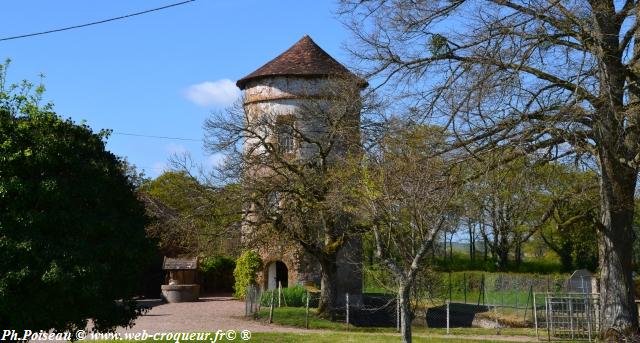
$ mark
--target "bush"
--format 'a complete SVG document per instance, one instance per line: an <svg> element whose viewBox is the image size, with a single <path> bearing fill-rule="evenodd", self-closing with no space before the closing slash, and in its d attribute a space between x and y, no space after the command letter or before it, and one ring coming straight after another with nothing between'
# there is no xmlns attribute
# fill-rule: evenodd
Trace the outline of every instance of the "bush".
<svg viewBox="0 0 640 343"><path fill-rule="evenodd" d="M131 324L142 313L134 298L137 294L139 277L153 253L153 247L145 234L146 217L143 204L138 201L132 179L125 172L124 162L106 149L107 132L95 133L87 125L74 123L55 114L51 106L38 107L41 92L33 92L26 81L22 87L5 84L4 65L0 65L0 327L15 330L74 331L86 328L88 317L93 320L93 331L103 332Z"/></svg>
<svg viewBox="0 0 640 343"><path fill-rule="evenodd" d="M307 290L303 286L297 285L294 287L282 288L282 293L283 297L281 305L289 307L304 307L306 304ZM274 303L277 307L278 301L278 289L268 290L262 293L261 300L261 306L270 306L271 298L273 292L274 299ZM317 307L319 300L319 295L310 294L309 305L311 307Z"/></svg>
<svg viewBox="0 0 640 343"><path fill-rule="evenodd" d="M209 256L211 257L206 257L201 260L199 267L202 272L207 273L211 272L231 270L235 269L236 263L233 258L225 256Z"/></svg>
<svg viewBox="0 0 640 343"><path fill-rule="evenodd" d="M253 251L245 251L237 260L233 275L235 279L234 296L241 299L244 299L247 287L256 284L256 274L262 266L262 261L259 255Z"/></svg>

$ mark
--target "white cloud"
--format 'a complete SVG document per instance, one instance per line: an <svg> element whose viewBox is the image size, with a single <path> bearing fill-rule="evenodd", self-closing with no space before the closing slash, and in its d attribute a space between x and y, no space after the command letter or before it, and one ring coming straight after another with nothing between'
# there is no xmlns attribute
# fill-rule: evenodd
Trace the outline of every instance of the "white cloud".
<svg viewBox="0 0 640 343"><path fill-rule="evenodd" d="M207 160L206 161L206 165L209 167L216 167L221 166L224 161L226 157L226 155L222 153L215 153L215 154L208 156Z"/></svg>
<svg viewBox="0 0 640 343"><path fill-rule="evenodd" d="M216 81L207 81L189 86L185 91L185 96L191 101L200 106L230 106L240 95L241 91L236 86L234 82L228 79L221 79Z"/></svg>

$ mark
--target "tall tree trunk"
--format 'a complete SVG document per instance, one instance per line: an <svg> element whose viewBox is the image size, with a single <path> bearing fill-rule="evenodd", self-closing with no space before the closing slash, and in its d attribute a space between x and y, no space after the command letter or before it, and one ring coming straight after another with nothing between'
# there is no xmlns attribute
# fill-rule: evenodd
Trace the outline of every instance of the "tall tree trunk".
<svg viewBox="0 0 640 343"><path fill-rule="evenodd" d="M337 267L335 255L334 258L326 257L322 259L320 263L322 268L321 287L320 301L319 302L318 313L326 317L330 317L333 321L335 318L335 312L337 301L338 292L337 291Z"/></svg>
<svg viewBox="0 0 640 343"><path fill-rule="evenodd" d="M498 261L498 266L501 271L508 269L509 253L510 251L509 242L506 229L501 227L497 232L496 238L494 241L494 245L495 257Z"/></svg>
<svg viewBox="0 0 640 343"><path fill-rule="evenodd" d="M562 266L562 270L566 272L571 272L574 267L574 259L573 254L574 248L567 239L561 246L563 247L561 250L556 252L560 257L561 264Z"/></svg>
<svg viewBox="0 0 640 343"><path fill-rule="evenodd" d="M445 264L446 264L447 260L447 234L445 230L443 233L443 256Z"/></svg>
<svg viewBox="0 0 640 343"><path fill-rule="evenodd" d="M521 265L522 261L522 246L523 242L519 241L516 243L514 254L514 260L516 267L519 267Z"/></svg>
<svg viewBox="0 0 640 343"><path fill-rule="evenodd" d="M638 316L636 306L634 302L634 283L632 277L633 244L635 239L632 225L634 213L634 194L637 178L637 170L620 163L610 155L608 151L601 151L600 157L601 169L601 196L602 224L599 243L601 293L600 297L601 315L603 336L618 340L620 335L638 334Z"/></svg>
<svg viewBox="0 0 640 343"><path fill-rule="evenodd" d="M504 271L508 269L509 252L506 248L500 247L497 252L498 266L498 267L500 271Z"/></svg>
<svg viewBox="0 0 640 343"><path fill-rule="evenodd" d="M488 239L486 235L483 235L483 243L484 247L483 252L483 260L485 263L488 259L488 249L489 251L488 243Z"/></svg>
<svg viewBox="0 0 640 343"><path fill-rule="evenodd" d="M475 224L472 224L471 220L470 219L468 223L469 243L469 251L470 261L473 263L475 260Z"/></svg>
<svg viewBox="0 0 640 343"><path fill-rule="evenodd" d="M401 338L403 343L408 343L412 342L412 329L411 325L412 321L412 317L410 305L410 286L411 282L401 282L399 288L400 309L401 319L400 324L401 334Z"/></svg>

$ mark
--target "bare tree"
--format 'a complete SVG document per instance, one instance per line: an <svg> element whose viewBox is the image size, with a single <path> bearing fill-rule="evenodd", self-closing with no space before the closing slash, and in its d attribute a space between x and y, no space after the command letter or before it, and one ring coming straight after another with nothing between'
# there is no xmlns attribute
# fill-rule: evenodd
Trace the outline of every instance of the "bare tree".
<svg viewBox="0 0 640 343"><path fill-rule="evenodd" d="M360 137L360 81L352 78L336 78L324 81L321 91L307 94L295 94L298 100L296 110L285 115L280 111L263 110L256 112L238 105L222 113L213 114L205 123L207 148L212 152L223 152L229 157L220 171L221 175L238 182L241 188L239 201L245 203L244 228L244 240L254 245L258 242L272 242L274 237L297 244L317 260L322 268L320 313L332 314L338 301L337 261L340 250L358 237L362 227L358 223L352 210L355 200L349 188L356 180L354 171L343 168L351 158L357 160L361 158Z"/></svg>
<svg viewBox="0 0 640 343"><path fill-rule="evenodd" d="M434 120L458 136L454 145L476 156L479 151L491 151L505 144L515 147L512 154L502 156L501 162L508 162L520 155L541 151L550 160L569 156L584 157L597 163L599 170L601 219L599 229L602 335L614 338L637 333L638 324L632 275L634 196L640 159L640 113L638 105L640 90L637 83L640 72L640 44L634 44L640 33L636 0L455 0L449 1L343 0L341 10L356 36L353 52L368 68L368 75L400 92L417 115Z"/></svg>
<svg viewBox="0 0 640 343"><path fill-rule="evenodd" d="M442 158L429 158L426 153L434 148L434 135L433 129L423 126L400 125L396 123L388 132L376 153L371 153L366 167L363 171L361 197L362 205L372 224L376 257L392 274L396 284L401 312L401 330L402 342L411 342L411 326L413 315L410 296L413 287L420 273L425 271L428 253L433 250L435 241L439 233L454 226L457 207L454 174Z"/></svg>

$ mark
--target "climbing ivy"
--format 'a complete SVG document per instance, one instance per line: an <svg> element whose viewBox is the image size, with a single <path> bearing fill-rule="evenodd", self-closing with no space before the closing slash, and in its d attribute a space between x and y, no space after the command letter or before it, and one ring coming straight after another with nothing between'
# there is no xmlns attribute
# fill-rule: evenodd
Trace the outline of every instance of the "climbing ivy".
<svg viewBox="0 0 640 343"><path fill-rule="evenodd" d="M256 284L256 274L262 265L262 260L258 254L254 251L245 251L237 260L234 272L235 284L234 289L235 291L234 296L238 298L244 299L247 287L252 284Z"/></svg>

